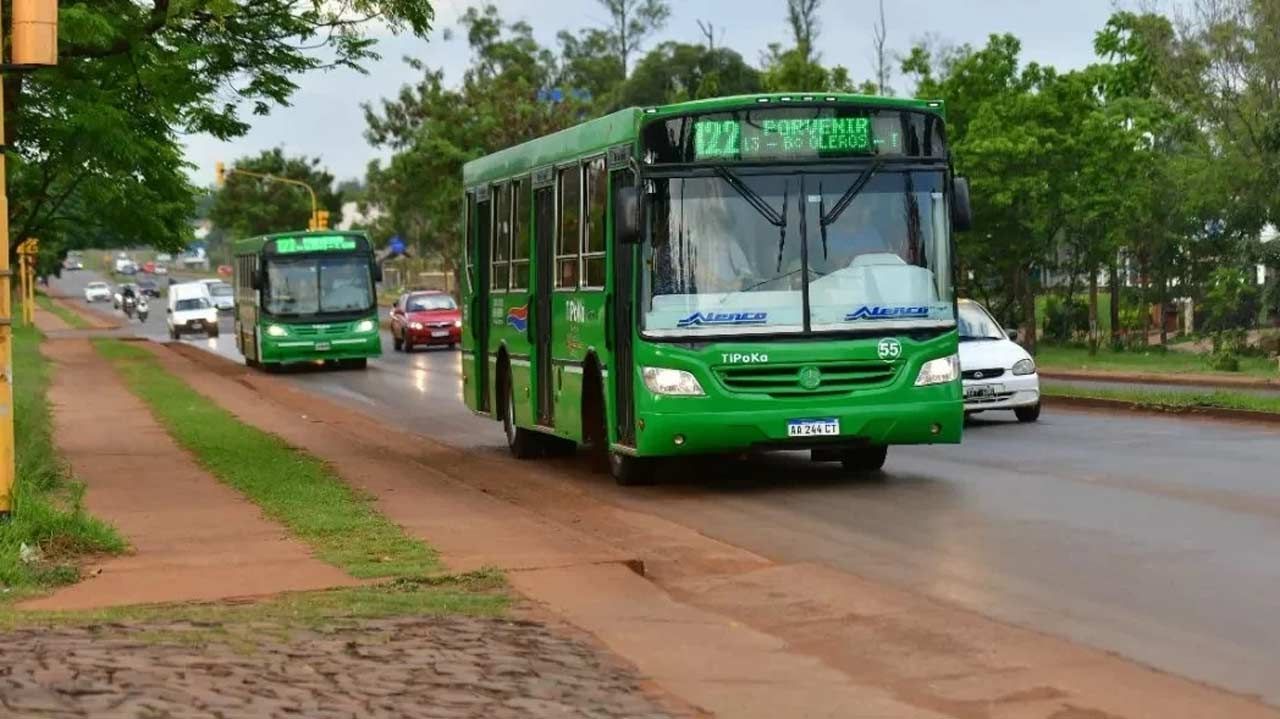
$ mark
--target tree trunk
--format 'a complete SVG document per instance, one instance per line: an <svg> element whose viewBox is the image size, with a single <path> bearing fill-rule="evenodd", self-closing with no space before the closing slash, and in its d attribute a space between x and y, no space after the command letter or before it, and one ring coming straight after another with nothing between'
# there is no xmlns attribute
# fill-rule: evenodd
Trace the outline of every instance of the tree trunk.
<svg viewBox="0 0 1280 719"><path fill-rule="evenodd" d="M1088 343L1090 357L1097 354L1099 341L1098 324L1098 267L1090 269L1089 280L1089 316Z"/></svg>
<svg viewBox="0 0 1280 719"><path fill-rule="evenodd" d="M1109 311L1111 344L1113 349L1118 348L1120 344L1120 331L1121 327L1120 316L1121 294L1118 260L1113 257L1109 270L1110 307Z"/></svg>
<svg viewBox="0 0 1280 719"><path fill-rule="evenodd" d="M1165 311L1168 303L1167 299L1168 295L1168 279L1162 276L1160 280L1159 305L1158 319L1159 323L1160 343L1162 347L1167 347L1168 343L1168 339L1167 324L1165 315Z"/></svg>

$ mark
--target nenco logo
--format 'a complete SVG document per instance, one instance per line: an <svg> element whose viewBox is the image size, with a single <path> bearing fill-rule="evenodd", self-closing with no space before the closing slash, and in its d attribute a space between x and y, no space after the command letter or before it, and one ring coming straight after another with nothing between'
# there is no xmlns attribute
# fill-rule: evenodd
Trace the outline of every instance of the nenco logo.
<svg viewBox="0 0 1280 719"><path fill-rule="evenodd" d="M722 362L726 364L742 364L747 363L751 364L766 363L770 360L766 353L722 353Z"/></svg>
<svg viewBox="0 0 1280 719"><path fill-rule="evenodd" d="M917 307L900 306L896 307L874 306L864 306L845 316L845 321L899 319L911 319L928 318L930 308L921 306Z"/></svg>
<svg viewBox="0 0 1280 719"><path fill-rule="evenodd" d="M733 312L727 313L705 312L697 312L677 322L677 327L684 328L703 326L742 325L758 325L767 323L768 312Z"/></svg>

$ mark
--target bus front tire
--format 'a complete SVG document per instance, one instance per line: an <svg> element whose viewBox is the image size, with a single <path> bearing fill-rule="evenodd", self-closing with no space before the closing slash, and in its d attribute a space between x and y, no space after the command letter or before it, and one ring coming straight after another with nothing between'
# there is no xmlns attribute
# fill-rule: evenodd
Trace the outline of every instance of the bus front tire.
<svg viewBox="0 0 1280 719"><path fill-rule="evenodd" d="M887 445L877 445L851 450L846 450L840 460L845 471L856 473L867 473L882 470L887 457Z"/></svg>
<svg viewBox="0 0 1280 719"><path fill-rule="evenodd" d="M609 452L609 472L619 486L644 486L654 484L656 475L654 466L655 460L623 454L616 452Z"/></svg>
<svg viewBox="0 0 1280 719"><path fill-rule="evenodd" d="M509 450L516 459L526 460L535 458L541 454L541 445L540 438L536 433L517 426L515 422L515 407L513 381L509 369L504 375L503 382L505 399L504 410L502 414L503 427Z"/></svg>
<svg viewBox="0 0 1280 719"><path fill-rule="evenodd" d="M345 369L366 369L368 362L367 358L356 358L352 359L339 360L339 367Z"/></svg>

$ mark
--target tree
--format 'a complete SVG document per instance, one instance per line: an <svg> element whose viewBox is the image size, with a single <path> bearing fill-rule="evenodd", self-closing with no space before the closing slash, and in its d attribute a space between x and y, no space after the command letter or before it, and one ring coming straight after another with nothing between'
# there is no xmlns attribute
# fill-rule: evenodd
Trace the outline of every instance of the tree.
<svg viewBox="0 0 1280 719"><path fill-rule="evenodd" d="M235 238L306 229L309 224L312 209L310 195L302 188L295 185L269 181L233 172L238 169L305 182L316 192L320 209L329 210L331 225L341 222L343 196L334 189L334 176L322 168L319 158L286 157L280 148L265 151L254 157L241 158L233 164L225 185L216 193L208 216L215 226L229 236Z"/></svg>
<svg viewBox="0 0 1280 719"><path fill-rule="evenodd" d="M618 96L623 106L650 106L701 98L759 92L761 88L760 73L748 65L738 53L730 49L666 42L649 52L637 65L632 75L618 91Z"/></svg>
<svg viewBox="0 0 1280 719"><path fill-rule="evenodd" d="M461 239L462 165L467 161L571 125L582 119L587 106L568 93L558 102L541 99L557 78L555 56L535 41L528 23L503 21L494 5L470 8L461 19L472 51L472 61L457 89L445 85L443 72L411 60L411 66L423 74L417 85L404 87L397 98L365 106L366 136L372 145L393 151L389 162L372 161L367 172L367 201L384 212L373 228L374 237L383 240L397 234L419 253L441 259L449 270L456 269Z"/></svg>
<svg viewBox="0 0 1280 719"><path fill-rule="evenodd" d="M374 20L425 35L433 15L425 0L347 0L333 4L295 0L105 0L91 3L64 3L60 9L59 66L29 75L6 75L3 89L11 164L10 224L15 237L38 236L47 244L64 248L147 242L173 250L188 240L195 190L187 182L180 133L207 133L223 140L243 135L248 128L245 111L260 115L285 102L296 88L293 78L301 73L331 67L357 68L373 54L373 41L364 31Z"/></svg>
<svg viewBox="0 0 1280 719"><path fill-rule="evenodd" d="M822 0L787 0L787 19L792 31L796 50L800 59L807 63L816 63L818 58L814 50L814 43L819 33L818 11Z"/></svg>
<svg viewBox="0 0 1280 719"><path fill-rule="evenodd" d="M670 8L667 0L597 0L609 12L610 18L606 36L614 55L618 60L624 78L629 74L629 60L645 40L664 27L670 16Z"/></svg>

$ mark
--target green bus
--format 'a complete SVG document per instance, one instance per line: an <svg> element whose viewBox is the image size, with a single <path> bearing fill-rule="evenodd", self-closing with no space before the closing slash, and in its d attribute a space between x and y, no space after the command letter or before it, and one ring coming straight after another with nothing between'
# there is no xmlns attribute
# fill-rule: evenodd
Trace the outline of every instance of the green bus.
<svg viewBox="0 0 1280 719"><path fill-rule="evenodd" d="M381 340L376 290L381 273L368 238L360 233L328 231L277 234L237 241L234 246L235 329L236 345L247 365L275 369L286 363L323 362L347 367L364 368L369 358L381 355Z"/></svg>
<svg viewBox="0 0 1280 719"><path fill-rule="evenodd" d="M959 443L964 419L958 362L953 231L969 228L969 183L952 172L941 102L844 95L764 94L628 109L471 161L464 166L463 394L470 409L503 423L511 452L525 458L576 443L591 446L621 484L643 483L662 457L804 449L817 461L840 461L850 472L880 469L889 444Z"/></svg>

